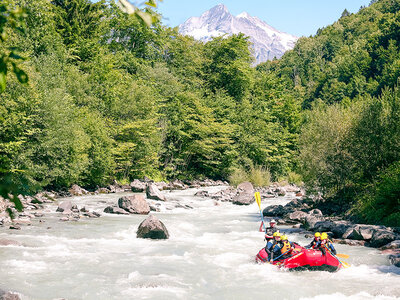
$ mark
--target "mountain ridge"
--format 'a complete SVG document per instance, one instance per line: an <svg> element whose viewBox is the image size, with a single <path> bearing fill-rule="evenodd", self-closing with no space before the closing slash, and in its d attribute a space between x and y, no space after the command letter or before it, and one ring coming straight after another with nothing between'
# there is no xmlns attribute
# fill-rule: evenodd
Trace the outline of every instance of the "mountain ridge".
<svg viewBox="0 0 400 300"><path fill-rule="evenodd" d="M231 14L225 5L220 4L208 10L199 17L192 17L179 26L179 32L184 35L188 35L193 37L198 40L206 42L210 40L214 37L221 36L225 34L229 35L242 33L249 37L249 39L252 44L252 50L257 64L276 58L282 57L285 52L293 48L298 38L290 34L279 31L257 17L252 16L245 11L235 16Z"/></svg>

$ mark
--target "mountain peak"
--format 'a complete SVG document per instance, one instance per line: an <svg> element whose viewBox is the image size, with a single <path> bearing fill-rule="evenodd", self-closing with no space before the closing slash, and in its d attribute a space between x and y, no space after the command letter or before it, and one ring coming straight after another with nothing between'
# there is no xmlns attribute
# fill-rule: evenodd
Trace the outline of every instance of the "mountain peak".
<svg viewBox="0 0 400 300"><path fill-rule="evenodd" d="M229 12L226 6L225 5L220 3L220 4L217 5L210 9L209 11L220 11Z"/></svg>
<svg viewBox="0 0 400 300"><path fill-rule="evenodd" d="M246 12L243 12L241 13L235 17L239 18L244 18L248 19L252 17Z"/></svg>
<svg viewBox="0 0 400 300"><path fill-rule="evenodd" d="M201 17L192 17L179 26L179 32L184 35L188 35L192 36L196 39L206 42L217 36L237 34L242 33L247 36L252 44L253 52L257 63L259 63L276 58L280 58L286 51L293 48L298 38L294 36L277 30L258 18L250 16L246 11L236 16L231 15L226 6L221 3L202 14Z"/></svg>

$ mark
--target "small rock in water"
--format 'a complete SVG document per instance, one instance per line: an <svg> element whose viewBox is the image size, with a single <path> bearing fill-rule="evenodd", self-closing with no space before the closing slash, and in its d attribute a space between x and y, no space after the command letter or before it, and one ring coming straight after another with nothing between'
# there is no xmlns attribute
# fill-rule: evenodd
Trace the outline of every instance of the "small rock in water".
<svg viewBox="0 0 400 300"><path fill-rule="evenodd" d="M194 196L201 197L209 197L209 192L207 191L199 191L197 192L196 192Z"/></svg>
<svg viewBox="0 0 400 300"><path fill-rule="evenodd" d="M76 204L74 204L70 201L64 201L60 203L56 211L57 212L70 212L74 209L78 209L77 208Z"/></svg>
<svg viewBox="0 0 400 300"><path fill-rule="evenodd" d="M113 206L109 206L104 209L105 214L106 213L115 214L119 214L128 215L129 213L123 209L122 209L118 207Z"/></svg>
<svg viewBox="0 0 400 300"><path fill-rule="evenodd" d="M169 238L169 234L164 224L154 216L152 215L151 215L141 223L137 231L137 237L140 238L161 239L167 239Z"/></svg>
<svg viewBox="0 0 400 300"><path fill-rule="evenodd" d="M21 230L21 227L20 226L16 224L11 224L13 225L10 225L9 229L17 230Z"/></svg>

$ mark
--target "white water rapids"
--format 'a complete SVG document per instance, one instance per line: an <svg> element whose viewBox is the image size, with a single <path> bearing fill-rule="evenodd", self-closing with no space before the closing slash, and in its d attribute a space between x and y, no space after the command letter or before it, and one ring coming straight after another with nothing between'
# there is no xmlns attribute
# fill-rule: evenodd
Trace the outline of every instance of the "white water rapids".
<svg viewBox="0 0 400 300"><path fill-rule="evenodd" d="M46 209L52 212L44 217L42 224L35 219L32 226L24 226L19 232L0 227L0 239L12 239L20 242L23 246L0 246L0 288L18 291L23 299L136 299L355 299L400 299L400 269L389 265L388 257L371 248L335 245L338 252L350 255L346 261L353 266L335 273L321 272L288 272L269 265L254 264L254 257L264 245L263 233L258 232L260 217L256 203L249 206L236 206L230 203L221 203L216 207L213 199L194 197L195 189L166 193L168 201L190 206L194 209L175 208L168 210L162 203L161 212L152 212L166 225L171 239L161 241L138 239L135 234L138 226L147 216L133 215L126 216L106 214L102 212L106 206L116 203L121 194L114 194L68 198L79 206L100 212L102 216L98 219L82 219L77 222L60 222L60 213L55 213L57 203L49 205ZM290 240L304 245L310 241L289 227L281 226L282 230L288 234ZM289 197L264 200L262 205L283 204L289 201ZM222 187L215 187L206 189L216 191Z"/></svg>

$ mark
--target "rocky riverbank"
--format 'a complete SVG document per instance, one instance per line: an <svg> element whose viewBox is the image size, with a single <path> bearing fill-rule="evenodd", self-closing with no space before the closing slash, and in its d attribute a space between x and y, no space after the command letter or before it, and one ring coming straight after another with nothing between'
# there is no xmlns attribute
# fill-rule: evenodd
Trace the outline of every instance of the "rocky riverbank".
<svg viewBox="0 0 400 300"><path fill-rule="evenodd" d="M136 195L132 197L122 197L115 205L108 207L104 210L105 213L126 214L147 214L151 211L158 211L156 201L167 201L164 191L183 190L190 188L196 188L228 185L228 182L209 180L211 179L187 181L175 180L168 183L164 182L155 182L147 178L141 180L136 179L128 185L122 185L115 181L111 184L105 187L98 188L92 192L74 184L70 189L61 191L44 191L32 196L27 196L19 195L18 198L24 208L22 212L17 211L14 203L0 197L0 226L7 226L11 229L19 230L24 226L31 226L33 220L38 219L41 223L41 218L47 213L43 208L50 203L57 202L59 198L90 195L130 192L141 193L146 192L146 199L140 195ZM101 216L98 212L89 211L84 207L80 207L72 201L62 201L55 211L60 213L60 221L77 221L83 218L97 218ZM9 212L11 211L12 219ZM188 209L191 207L183 207Z"/></svg>
<svg viewBox="0 0 400 300"><path fill-rule="evenodd" d="M359 245L381 249L382 253L389 255L390 262L400 268L400 228L391 228L380 225L356 224L338 217L324 216L322 212L318 208L318 201L312 198L305 197L301 199L295 199L288 203L284 206L278 205L267 206L263 211L264 216L278 219L278 223L291 225L296 228L303 228L311 233L314 232L327 232L333 242L342 244L353 245Z"/></svg>

